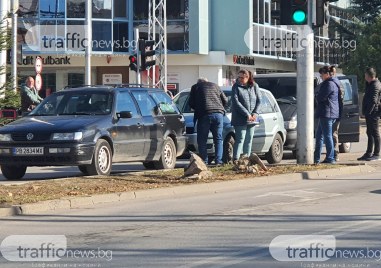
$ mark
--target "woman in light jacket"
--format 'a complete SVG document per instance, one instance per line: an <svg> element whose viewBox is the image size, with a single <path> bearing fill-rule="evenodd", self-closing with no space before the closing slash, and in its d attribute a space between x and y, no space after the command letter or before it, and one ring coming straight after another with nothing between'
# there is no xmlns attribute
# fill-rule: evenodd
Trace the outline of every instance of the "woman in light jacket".
<svg viewBox="0 0 381 268"><path fill-rule="evenodd" d="M258 115L258 111L260 104L260 94L258 85L254 81L252 73L249 71L244 69L239 71L237 80L232 89L232 118L231 123L235 129L235 142L233 150L233 160L238 160L241 154L250 155L252 150L252 144L254 132L254 127L258 123L257 119Z"/></svg>

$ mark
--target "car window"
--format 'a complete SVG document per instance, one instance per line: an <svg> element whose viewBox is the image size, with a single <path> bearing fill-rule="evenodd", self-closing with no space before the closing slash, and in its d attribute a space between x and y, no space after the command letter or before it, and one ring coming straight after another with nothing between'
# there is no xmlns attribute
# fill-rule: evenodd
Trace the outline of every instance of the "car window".
<svg viewBox="0 0 381 268"><path fill-rule="evenodd" d="M50 95L50 96L44 99L43 104L39 106L30 113L30 115L56 115L58 112L58 108L62 101L64 96L62 95Z"/></svg>
<svg viewBox="0 0 381 268"><path fill-rule="evenodd" d="M119 113L123 111L129 111L132 113L132 117L136 117L139 116L136 106L129 92L120 92L117 96L116 109L116 113Z"/></svg>
<svg viewBox="0 0 381 268"><path fill-rule="evenodd" d="M179 111L176 105L173 103L171 98L164 92L152 92L151 95L159 107L162 114L177 114L180 112Z"/></svg>
<svg viewBox="0 0 381 268"><path fill-rule="evenodd" d="M182 113L190 113L192 112L190 107L188 99L190 92L180 92L173 100L174 102Z"/></svg>
<svg viewBox="0 0 381 268"><path fill-rule="evenodd" d="M43 115L64 114L68 115L73 114L98 115L107 114L111 112L112 102L112 98L111 94L107 93L76 92L64 92L60 94L54 94L45 99L41 105L30 114L33 115Z"/></svg>
<svg viewBox="0 0 381 268"><path fill-rule="evenodd" d="M155 109L156 105L154 101L150 95L149 96L148 92L138 91L133 91L132 93L134 97L137 102L142 115L143 116L151 116L155 115Z"/></svg>
<svg viewBox="0 0 381 268"><path fill-rule="evenodd" d="M344 88L344 104L353 104L352 86L349 79L341 79L340 81L342 85Z"/></svg>
<svg viewBox="0 0 381 268"><path fill-rule="evenodd" d="M255 78L255 82L262 88L269 90L274 96L276 99L291 96L296 97L296 78L289 77L281 78L273 78L267 77L269 78Z"/></svg>
<svg viewBox="0 0 381 268"><path fill-rule="evenodd" d="M275 112L274 107L274 103L270 100L269 99L268 95L265 93L264 95L262 92L261 97L261 103L259 108L259 112L260 114L273 113Z"/></svg>

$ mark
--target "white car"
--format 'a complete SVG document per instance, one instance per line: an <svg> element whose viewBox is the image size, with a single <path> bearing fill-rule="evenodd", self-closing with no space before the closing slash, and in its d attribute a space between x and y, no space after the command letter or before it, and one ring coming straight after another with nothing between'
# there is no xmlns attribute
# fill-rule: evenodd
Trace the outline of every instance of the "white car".
<svg viewBox="0 0 381 268"><path fill-rule="evenodd" d="M267 162L271 164L280 162L283 157L283 147L286 137L286 131L282 114L278 105L274 97L270 91L260 88L261 100L261 105L259 109L259 123L255 128L252 151L260 155L265 155ZM181 91L175 96L174 101L182 113L184 114L186 122L186 130L188 138L188 151L198 152L196 129L193 122L194 113L189 106L189 99L190 89L186 89ZM231 161L235 136L234 129L230 122L231 116L231 98L232 92L231 87L220 87L228 98L228 104L226 108L226 115L224 118L223 141L223 160L225 163ZM214 148L212 135L210 132L207 147L208 151L208 155L213 156L214 154ZM214 157L209 157L211 161Z"/></svg>

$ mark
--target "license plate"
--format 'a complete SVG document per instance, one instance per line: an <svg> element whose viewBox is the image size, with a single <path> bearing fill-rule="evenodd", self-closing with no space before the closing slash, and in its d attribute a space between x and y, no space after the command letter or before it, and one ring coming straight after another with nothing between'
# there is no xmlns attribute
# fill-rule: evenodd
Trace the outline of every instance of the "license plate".
<svg viewBox="0 0 381 268"><path fill-rule="evenodd" d="M13 149L13 151L14 155L43 155L43 147L17 147Z"/></svg>

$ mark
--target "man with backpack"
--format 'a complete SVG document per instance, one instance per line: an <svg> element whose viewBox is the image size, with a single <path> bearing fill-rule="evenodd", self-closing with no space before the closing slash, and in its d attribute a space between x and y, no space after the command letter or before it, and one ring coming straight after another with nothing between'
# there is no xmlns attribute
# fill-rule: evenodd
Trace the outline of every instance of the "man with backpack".
<svg viewBox="0 0 381 268"><path fill-rule="evenodd" d="M362 105L362 111L365 116L367 129L366 131L368 138L367 149L364 155L356 160L363 161L371 161L380 160L380 144L379 123L380 109L379 104L381 89L381 84L377 77L376 70L373 68L367 68L365 72L365 76L366 84L365 93Z"/></svg>

